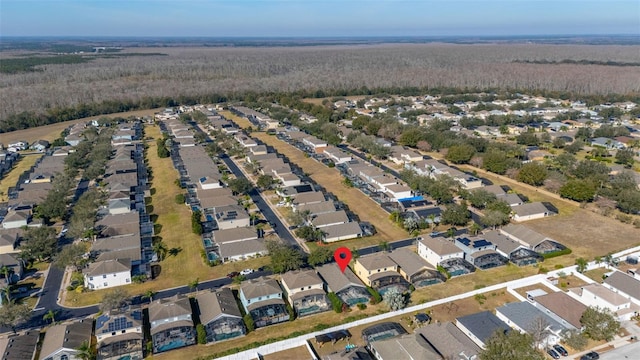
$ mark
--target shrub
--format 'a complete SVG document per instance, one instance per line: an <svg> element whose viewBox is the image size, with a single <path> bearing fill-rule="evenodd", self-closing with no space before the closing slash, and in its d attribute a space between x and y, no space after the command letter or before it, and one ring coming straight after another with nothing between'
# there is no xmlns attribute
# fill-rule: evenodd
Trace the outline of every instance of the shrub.
<svg viewBox="0 0 640 360"><path fill-rule="evenodd" d="M546 253L542 254L542 255L544 259L548 259L564 255L567 255L572 253L572 250L568 248L565 248L565 249L553 252Z"/></svg>
<svg viewBox="0 0 640 360"><path fill-rule="evenodd" d="M376 304L382 301L382 297L376 290L371 287L367 287L367 289L369 292L371 296L370 304Z"/></svg>
<svg viewBox="0 0 640 360"><path fill-rule="evenodd" d="M174 199L176 204L180 205L185 204L185 195L183 194L177 194Z"/></svg>
<svg viewBox="0 0 640 360"><path fill-rule="evenodd" d="M197 343L200 344L206 344L207 340L206 336L207 337L205 328L203 324L198 324L196 327L197 339Z"/></svg>
<svg viewBox="0 0 640 360"><path fill-rule="evenodd" d="M328 293L328 297L332 305L333 310L337 313L341 313L342 312L343 304L342 300L333 292L329 292L331 293Z"/></svg>
<svg viewBox="0 0 640 360"><path fill-rule="evenodd" d="M243 318L244 323L248 333L254 330L255 329L255 325L253 320L250 314L245 314Z"/></svg>
<svg viewBox="0 0 640 360"><path fill-rule="evenodd" d="M363 310L367 308L367 305L363 303L358 303L357 306L360 310Z"/></svg>

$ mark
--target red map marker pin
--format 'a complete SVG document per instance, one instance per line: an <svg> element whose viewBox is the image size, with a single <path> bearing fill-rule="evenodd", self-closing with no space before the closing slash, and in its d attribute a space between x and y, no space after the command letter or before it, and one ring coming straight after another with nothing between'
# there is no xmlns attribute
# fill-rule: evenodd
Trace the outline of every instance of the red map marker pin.
<svg viewBox="0 0 640 360"><path fill-rule="evenodd" d="M348 265L352 257L351 251L347 248L345 247L341 247L337 249L336 249L334 253L334 258L343 273Z"/></svg>

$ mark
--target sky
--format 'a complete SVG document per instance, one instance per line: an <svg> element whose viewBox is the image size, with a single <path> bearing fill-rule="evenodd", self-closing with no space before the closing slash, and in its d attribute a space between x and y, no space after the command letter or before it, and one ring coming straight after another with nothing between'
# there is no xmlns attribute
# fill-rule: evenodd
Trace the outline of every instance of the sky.
<svg viewBox="0 0 640 360"><path fill-rule="evenodd" d="M0 0L0 36L97 36L118 37L122 36L185 37L347 37L370 36L485 36L534 35L599 35L622 34L640 35L640 0L385 0L102 0Z"/></svg>

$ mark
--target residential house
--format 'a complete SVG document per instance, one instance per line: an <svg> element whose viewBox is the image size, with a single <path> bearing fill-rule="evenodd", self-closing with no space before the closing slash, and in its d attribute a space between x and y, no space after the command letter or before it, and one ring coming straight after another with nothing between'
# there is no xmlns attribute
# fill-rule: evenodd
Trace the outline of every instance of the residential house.
<svg viewBox="0 0 640 360"><path fill-rule="evenodd" d="M347 162L352 160L352 156L349 154L338 148L334 146L328 146L324 151L325 156L331 160L336 164L339 164Z"/></svg>
<svg viewBox="0 0 640 360"><path fill-rule="evenodd" d="M5 267L8 271L8 278L3 279L8 284L14 284L21 280L24 273L24 259L23 261L18 253L0 253L0 270ZM2 274L2 278L6 275Z"/></svg>
<svg viewBox="0 0 640 360"><path fill-rule="evenodd" d="M480 347L468 337L457 327L452 322L439 322L416 329L416 333L421 334L444 359L459 360L478 360L478 355L481 351Z"/></svg>
<svg viewBox="0 0 640 360"><path fill-rule="evenodd" d="M196 335L194 323L192 317L192 311L189 298L185 296L175 295L174 297L156 300L148 306L150 333L152 340L152 345L153 353L158 353L195 344L196 342Z"/></svg>
<svg viewBox="0 0 640 360"><path fill-rule="evenodd" d="M408 290L408 284L398 271L398 266L389 256L386 252L381 252L359 257L355 260L354 269L355 274L368 286L372 287L380 293L383 293L394 287L401 292Z"/></svg>
<svg viewBox="0 0 640 360"><path fill-rule="evenodd" d="M514 213L512 217L514 221L519 222L543 218L548 216L557 215L555 211L550 210L544 203L538 202L531 203L525 203L520 205L512 206L513 211Z"/></svg>
<svg viewBox="0 0 640 360"><path fill-rule="evenodd" d="M368 347L375 359L380 360L439 360L443 357L436 352L426 339L419 333L413 334L406 334L389 338L383 338L379 340L370 341Z"/></svg>
<svg viewBox="0 0 640 360"><path fill-rule="evenodd" d="M127 258L121 259L114 259L92 262L87 268L83 270L84 284L85 288L93 290L97 290L126 285L131 283L131 272L132 268L131 263L131 259Z"/></svg>
<svg viewBox="0 0 640 360"><path fill-rule="evenodd" d="M317 228L323 228L328 226L348 223L350 221L349 218L344 210L338 210L338 211L323 213L324 214L313 215L310 222L313 227Z"/></svg>
<svg viewBox="0 0 640 360"><path fill-rule="evenodd" d="M296 175L292 173L279 173L274 175L274 180L278 181L281 185L286 187L291 186L299 185L303 183L302 182L300 178Z"/></svg>
<svg viewBox="0 0 640 360"><path fill-rule="evenodd" d="M616 315L619 321L627 321L640 313L640 305L633 304L630 299L600 284L594 283L575 288L571 288L567 294L573 297L589 307L595 307L604 308L609 310Z"/></svg>
<svg viewBox="0 0 640 360"><path fill-rule="evenodd" d="M500 233L515 241L520 243L529 249L541 254L553 252L565 249L563 245L550 238L531 229L523 225L513 224L509 224L499 229Z"/></svg>
<svg viewBox="0 0 640 360"><path fill-rule="evenodd" d="M93 332L93 319L84 319L74 322L65 324L55 325L46 330L40 351L39 360L80 360L77 349L84 343L91 344L91 340Z"/></svg>
<svg viewBox="0 0 640 360"><path fill-rule="evenodd" d="M31 212L23 210L15 211L17 210L9 210L9 211L2 221L2 229L14 229L21 228L28 225L31 220Z"/></svg>
<svg viewBox="0 0 640 360"><path fill-rule="evenodd" d="M363 231L359 223L355 222L346 222L348 223L336 224L328 226L322 228L323 233L323 241L327 243L357 238L363 236Z"/></svg>
<svg viewBox="0 0 640 360"><path fill-rule="evenodd" d="M637 305L640 305L640 279L635 278L628 274L616 270L608 275L604 280L603 285L604 286L619 294L624 296Z"/></svg>
<svg viewBox="0 0 640 360"><path fill-rule="evenodd" d="M334 201L326 201L318 203L301 205L297 209L298 213L299 212L303 213L308 210L310 215L318 215L326 213L331 213L336 211L336 207Z"/></svg>
<svg viewBox="0 0 640 360"><path fill-rule="evenodd" d="M476 344L481 348L484 349L487 341L497 332L507 332L511 329L506 323L501 320L495 315L488 311L485 311L473 314L456 318L456 326Z"/></svg>
<svg viewBox="0 0 640 360"><path fill-rule="evenodd" d="M502 234L497 230L493 230L483 234L486 240L494 244L496 252L503 256L516 265L521 266L535 264L543 260L543 257L539 254L530 249L524 245Z"/></svg>
<svg viewBox="0 0 640 360"><path fill-rule="evenodd" d="M324 289L324 283L314 270L298 270L286 272L282 275L281 282L286 295L289 302L299 317L326 311L330 309L331 305Z"/></svg>
<svg viewBox="0 0 640 360"><path fill-rule="evenodd" d="M496 250L496 245L485 239L486 238L476 236L476 237L457 237L454 242L456 246L463 250L465 254L465 260L473 264L480 269L487 269L504 265L508 262L508 259L501 255Z"/></svg>
<svg viewBox="0 0 640 360"><path fill-rule="evenodd" d="M559 322L565 327L569 329L583 329L580 320L587 306L563 292L552 292L552 293L531 297L530 302L545 313Z"/></svg>
<svg viewBox="0 0 640 360"><path fill-rule="evenodd" d="M392 146L391 149L391 153L388 158L388 159L398 165L403 165L407 163L412 163L417 162L423 160L423 156L415 150L408 149L401 146Z"/></svg>
<svg viewBox="0 0 640 360"><path fill-rule="evenodd" d="M452 242L442 237L424 237L418 240L418 254L429 263L433 266L436 267L440 265L444 262L451 259L464 259L464 251L458 247Z"/></svg>
<svg viewBox="0 0 640 360"><path fill-rule="evenodd" d="M241 227L239 228L233 228L213 231L213 240L218 244L237 242L241 242L249 240L254 240L258 239L257 233L255 229L246 227Z"/></svg>
<svg viewBox="0 0 640 360"><path fill-rule="evenodd" d="M624 144L616 140L604 137L599 137L590 140L590 144L591 146L600 147L604 148L608 150L622 149L626 148Z"/></svg>
<svg viewBox="0 0 640 360"><path fill-rule="evenodd" d="M259 145L251 147L249 149L250 154L255 156L258 155L266 155L268 152L267 147L264 145Z"/></svg>
<svg viewBox="0 0 640 360"><path fill-rule="evenodd" d="M316 268L316 270L325 283L326 287L325 288L326 291L335 293L341 300L349 306L353 306L359 303L367 303L371 296L366 288L349 267L348 266L343 273L336 264L330 263Z"/></svg>
<svg viewBox="0 0 640 360"><path fill-rule="evenodd" d="M40 332L37 330L32 330L11 336L10 335L0 338L0 355L3 360L34 360L35 358L37 347L40 337Z"/></svg>
<svg viewBox="0 0 640 360"><path fill-rule="evenodd" d="M12 229L0 229L0 254L14 253L20 249L17 249L19 240L23 232L23 230L19 228Z"/></svg>
<svg viewBox="0 0 640 360"><path fill-rule="evenodd" d="M291 202L295 211L295 208L301 205L304 205L318 203L326 201L325 196L322 192L309 192L305 193L301 193L294 196Z"/></svg>
<svg viewBox="0 0 640 360"><path fill-rule="evenodd" d="M328 145L326 141L317 138L313 136L308 136L303 139L302 142L306 145L313 149L315 153L323 153L325 149Z"/></svg>
<svg viewBox="0 0 640 360"><path fill-rule="evenodd" d="M255 147L253 146L258 146L257 142L253 139L245 134L239 132L234 135L235 140L241 145L246 148Z"/></svg>
<svg viewBox="0 0 640 360"><path fill-rule="evenodd" d="M207 342L215 342L235 338L246 334L246 330L243 322L242 315L232 291L230 288L222 288L215 291L206 291L200 292L196 295L197 309L201 323L205 326L205 330L207 335Z"/></svg>
<svg viewBox="0 0 640 360"><path fill-rule="evenodd" d="M255 257L268 255L268 251L262 239L255 239L253 240L249 240L237 242L230 242L219 244L219 248L218 250L221 261L226 262L235 261L239 261Z"/></svg>
<svg viewBox="0 0 640 360"><path fill-rule="evenodd" d="M232 205L216 207L213 210L214 217L220 230L233 229L233 228L248 227L252 225L250 221L250 217L244 208L236 204Z"/></svg>
<svg viewBox="0 0 640 360"><path fill-rule="evenodd" d="M527 301L521 302L508 303L496 309L496 316L510 326L522 333L532 333L544 329L546 337L537 344L540 348L548 348L558 343L562 339L563 333L568 329L558 321Z"/></svg>
<svg viewBox="0 0 640 360"><path fill-rule="evenodd" d="M404 184L393 184L385 186L385 191L388 196L392 199L397 201L403 199L411 198L413 196L413 192L411 188Z"/></svg>
<svg viewBox="0 0 640 360"><path fill-rule="evenodd" d="M141 308L131 308L124 310L117 310L102 314L97 317L95 327L95 334L97 341L97 360L118 360L123 359L138 360L142 360L144 355L143 351L145 344L143 330L143 314Z"/></svg>
<svg viewBox="0 0 640 360"><path fill-rule="evenodd" d="M32 149L41 152L43 152L50 147L50 143L46 140L38 140L29 147Z"/></svg>
<svg viewBox="0 0 640 360"><path fill-rule="evenodd" d="M262 327L287 321L289 320L289 316L283 296L283 292L276 280L264 278L264 277L243 282L240 288L239 296L246 313L250 315L254 321L255 327Z"/></svg>
<svg viewBox="0 0 640 360"><path fill-rule="evenodd" d="M405 280L412 284L417 288L442 282L446 279L446 278L431 266L422 258L413 251L407 248L395 249L387 255L398 265L398 270Z"/></svg>

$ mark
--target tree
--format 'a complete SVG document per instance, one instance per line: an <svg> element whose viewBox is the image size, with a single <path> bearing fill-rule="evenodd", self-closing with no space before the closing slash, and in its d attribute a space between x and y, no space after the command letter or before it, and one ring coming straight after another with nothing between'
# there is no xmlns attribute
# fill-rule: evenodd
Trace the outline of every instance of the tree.
<svg viewBox="0 0 640 360"><path fill-rule="evenodd" d="M51 321L51 325L55 325L56 319L55 321L56 314L57 312L51 309L49 311L43 315L43 320L47 321L47 320Z"/></svg>
<svg viewBox="0 0 640 360"><path fill-rule="evenodd" d="M156 140L157 152L157 156L160 158L166 158L170 156L170 153L165 144L165 139L158 139Z"/></svg>
<svg viewBox="0 0 640 360"><path fill-rule="evenodd" d="M537 316L529 325L527 329L525 329L527 333L531 335L535 348L540 348L540 345L542 345L546 339L551 333L549 330L549 323L543 316Z"/></svg>
<svg viewBox="0 0 640 360"><path fill-rule="evenodd" d="M609 309L596 307L589 307L583 314L580 321L584 328L584 333L590 338L596 341L605 340L610 342L620 329L620 324Z"/></svg>
<svg viewBox="0 0 640 360"><path fill-rule="evenodd" d="M635 214L640 213L640 191L633 189L625 190L621 191L617 198L617 205L620 210L626 213Z"/></svg>
<svg viewBox="0 0 640 360"><path fill-rule="evenodd" d="M454 145L449 148L446 157L446 159L456 164L463 164L468 163L475 153L476 149L472 145L466 144L459 145Z"/></svg>
<svg viewBox="0 0 640 360"><path fill-rule="evenodd" d="M55 228L43 226L44 227L28 228L24 234L24 241L20 247L24 257L40 261L50 259L54 257L57 251L57 243Z"/></svg>
<svg viewBox="0 0 640 360"><path fill-rule="evenodd" d="M152 290L147 290L142 296L141 294L141 299L148 299L150 303L151 302L153 301L153 297L158 293Z"/></svg>
<svg viewBox="0 0 640 360"><path fill-rule="evenodd" d="M31 308L26 304L19 304L12 301L8 301L2 304L2 307L0 307L0 326L10 327L15 334L17 327L26 322L30 319L31 315Z"/></svg>
<svg viewBox="0 0 640 360"><path fill-rule="evenodd" d="M469 232L473 235L475 236L476 235L483 229L481 225L476 222L473 222L469 228Z"/></svg>
<svg viewBox="0 0 640 360"><path fill-rule="evenodd" d="M200 210L196 210L191 213L191 216L192 232L197 235L202 235L204 231L204 229L201 221L202 217L202 213Z"/></svg>
<svg viewBox="0 0 640 360"><path fill-rule="evenodd" d="M233 179L229 181L229 187L234 193L239 194L247 194L253 189L253 185L252 184L249 180L243 177Z"/></svg>
<svg viewBox="0 0 640 360"><path fill-rule="evenodd" d="M254 331L255 327L254 321L251 315L249 314L245 314L243 318L243 321L248 332Z"/></svg>
<svg viewBox="0 0 640 360"><path fill-rule="evenodd" d="M483 209L488 204L496 200L496 195L485 190L481 188L479 189L475 189L469 193L468 200L471 205L479 209Z"/></svg>
<svg viewBox="0 0 640 360"><path fill-rule="evenodd" d="M535 162L531 162L523 165L520 169L518 173L517 180L533 186L539 186L543 184L548 175L546 167L542 164Z"/></svg>
<svg viewBox="0 0 640 360"><path fill-rule="evenodd" d="M256 182L256 184L259 188L264 189L269 189L274 182L274 180L272 176L268 175L262 175L260 176L259 176Z"/></svg>
<svg viewBox="0 0 640 360"><path fill-rule="evenodd" d="M82 242L80 243L75 243L64 246L60 252L56 256L54 261L55 265L61 268L64 268L68 266L73 266L76 270L80 270L88 261L85 255L88 249L86 243Z"/></svg>
<svg viewBox="0 0 640 360"><path fill-rule="evenodd" d="M439 204L445 203L449 203L453 201L453 194L450 187L448 183L445 179L441 178L436 181L432 182L427 188L428 194Z"/></svg>
<svg viewBox="0 0 640 360"><path fill-rule="evenodd" d="M460 204L452 204L448 205L446 209L442 212L441 219L444 224L449 224L459 226L465 226L468 222L471 217L465 201Z"/></svg>
<svg viewBox="0 0 640 360"><path fill-rule="evenodd" d="M419 224L417 220L412 216L410 216L405 219L403 223L403 227L410 233L414 231L419 229Z"/></svg>
<svg viewBox="0 0 640 360"><path fill-rule="evenodd" d="M156 238L153 242L152 250L155 252L158 258L158 261L163 261L166 257L167 254L169 250L166 244L160 238Z"/></svg>
<svg viewBox="0 0 640 360"><path fill-rule="evenodd" d="M576 270L580 273L583 273L587 268L588 264L587 260L581 257L579 258L577 258L575 262L576 266Z"/></svg>
<svg viewBox="0 0 640 360"><path fill-rule="evenodd" d="M629 148L624 148L626 149L621 149L617 151L615 157L616 163L622 164L626 167L628 168L632 168L634 163L634 150Z"/></svg>
<svg viewBox="0 0 640 360"><path fill-rule="evenodd" d="M584 143L582 140L576 139L574 142L564 148L565 151L570 154L575 154L582 150Z"/></svg>
<svg viewBox="0 0 640 360"><path fill-rule="evenodd" d="M400 293L398 289L394 287L385 292L383 296L383 300L389 307L393 311L402 309L406 307L406 298L404 294Z"/></svg>
<svg viewBox="0 0 640 360"><path fill-rule="evenodd" d="M192 291L196 290L196 294L198 289L199 283L199 278L196 278L188 283L188 285L191 291Z"/></svg>
<svg viewBox="0 0 640 360"><path fill-rule="evenodd" d="M560 189L559 192L561 196L567 198L580 202L588 201L592 201L596 193L596 189L592 182L587 180L577 179L567 181Z"/></svg>
<svg viewBox="0 0 640 360"><path fill-rule="evenodd" d="M91 360L95 359L95 354L93 349L89 341L85 340L81 344L77 349L76 347L76 352L75 357L76 357L82 360Z"/></svg>
<svg viewBox="0 0 640 360"><path fill-rule="evenodd" d="M205 326L201 323L196 326L197 342L199 344L206 344L207 342L207 336L205 328Z"/></svg>
<svg viewBox="0 0 640 360"><path fill-rule="evenodd" d="M482 224L486 226L495 228L496 226L500 226L509 223L510 219L509 215L497 210L484 210L484 216L480 220Z"/></svg>
<svg viewBox="0 0 640 360"><path fill-rule="evenodd" d="M586 348L588 344L588 340L580 330L570 330L564 333L564 341L567 345L576 350L581 351Z"/></svg>
<svg viewBox="0 0 640 360"><path fill-rule="evenodd" d="M506 155L503 151L492 150L484 155L482 165L487 170L501 175L505 173L508 167L508 163Z"/></svg>
<svg viewBox="0 0 640 360"><path fill-rule="evenodd" d="M270 269L275 273L283 273L292 270L298 270L303 264L303 257L299 250L275 240L270 240L265 243L271 259Z"/></svg>
<svg viewBox="0 0 640 360"><path fill-rule="evenodd" d="M13 279L12 279L14 272L13 268L5 265L0 264L0 275L1 273L4 277L7 283L7 285L9 285L13 283Z"/></svg>
<svg viewBox="0 0 640 360"><path fill-rule="evenodd" d="M128 301L128 295L126 291L120 288L117 288L113 290L104 294L100 306L100 310L105 313L109 313L112 310L118 309L125 305Z"/></svg>
<svg viewBox="0 0 640 360"><path fill-rule="evenodd" d="M498 330L487 340L485 349L481 351L479 355L481 360L493 360L497 359L504 360L544 360L545 356L533 347L533 340L531 335L527 334L523 334L517 331L510 331L506 332Z"/></svg>
<svg viewBox="0 0 640 360"><path fill-rule="evenodd" d="M318 247L311 251L312 252L308 255L307 262L308 264L315 267L315 266L322 265L329 262L333 257L333 252L330 248L324 247Z"/></svg>

